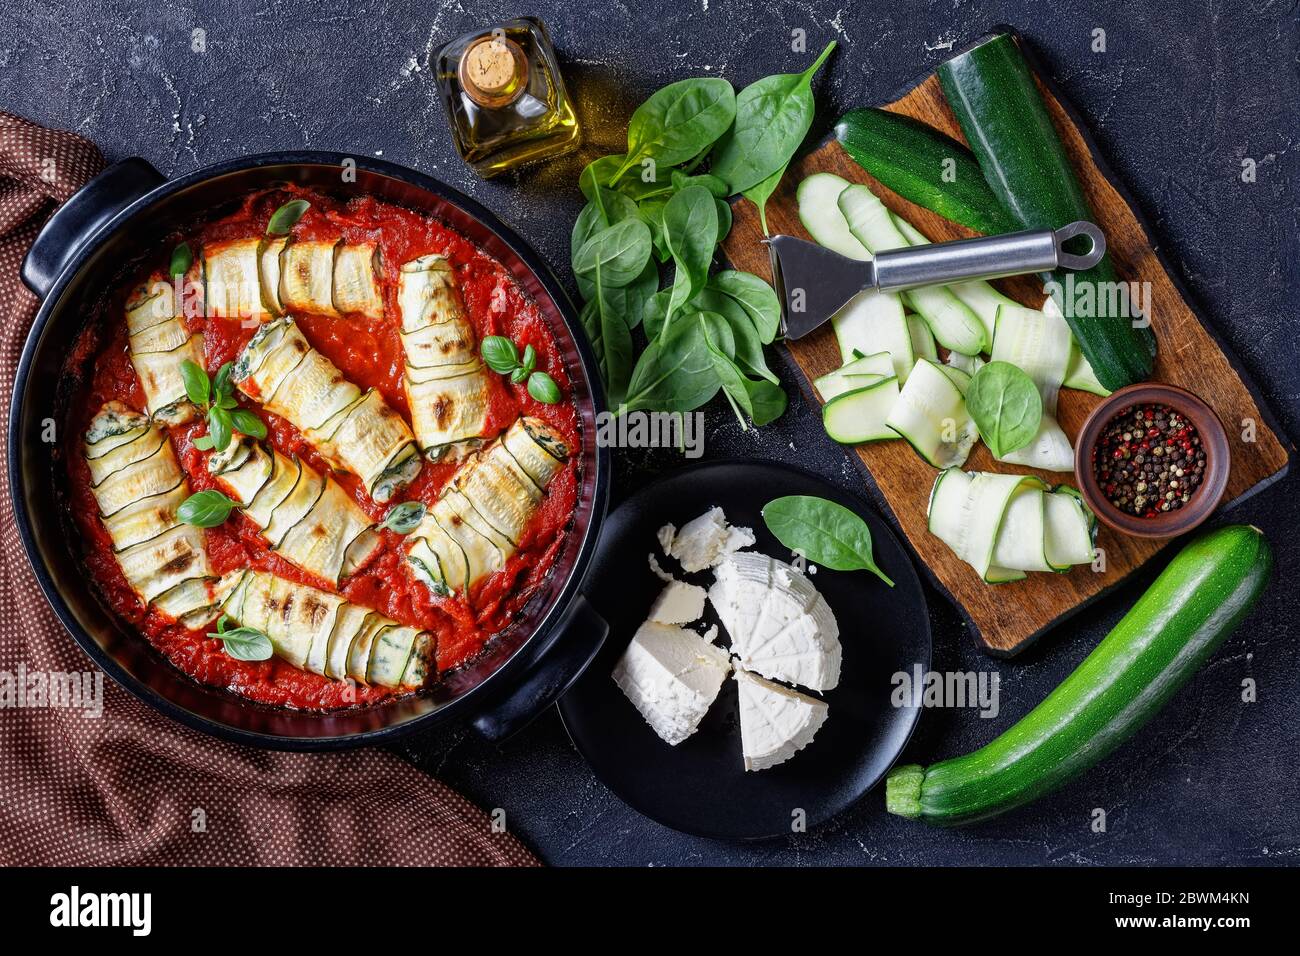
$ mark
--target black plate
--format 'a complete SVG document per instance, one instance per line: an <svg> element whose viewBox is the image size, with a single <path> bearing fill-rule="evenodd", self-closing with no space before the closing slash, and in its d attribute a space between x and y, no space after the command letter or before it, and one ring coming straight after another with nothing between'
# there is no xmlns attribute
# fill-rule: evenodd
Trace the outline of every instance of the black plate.
<svg viewBox="0 0 1300 956"><path fill-rule="evenodd" d="M714 838L757 839L789 834L798 809L810 829L848 807L880 781L905 746L919 716L919 708L891 706L892 674L930 664L931 644L928 608L909 556L884 521L860 499L807 472L775 463L728 461L690 467L654 483L623 504L607 519L585 591L612 628L603 650L559 705L571 739L601 780L634 809L675 830ZM757 538L755 549L786 561L792 557L762 523L761 508L773 498L790 494L822 496L860 513L872 531L876 561L896 585L892 590L866 571L838 572L820 567L811 578L829 603L839 623L844 650L840 684L824 696L831 713L813 743L786 763L761 772L744 772L735 685L729 678L696 734L674 748L659 739L610 678L613 669L663 584L648 568L648 554L659 553L655 532L668 521L680 526L717 504L732 523L753 528ZM711 572L679 577L708 585ZM674 561L660 558L665 570L678 570ZM710 606L705 620L718 623Z"/></svg>

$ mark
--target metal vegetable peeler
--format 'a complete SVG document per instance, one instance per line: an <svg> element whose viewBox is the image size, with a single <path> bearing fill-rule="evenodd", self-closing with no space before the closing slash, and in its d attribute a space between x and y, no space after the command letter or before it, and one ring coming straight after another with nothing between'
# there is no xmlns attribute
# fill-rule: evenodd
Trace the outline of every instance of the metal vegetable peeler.
<svg viewBox="0 0 1300 956"><path fill-rule="evenodd" d="M1076 221L1056 230L1046 229L898 248L881 252L865 261L847 257L817 244L788 235L777 235L763 240L769 249L774 285L782 304L781 332L789 339L801 338L826 322L853 297L864 290L897 291L964 280L987 279L1058 269L1084 270L1098 264L1106 250L1104 234L1093 222ZM1089 237L1093 247L1084 255L1066 252L1064 242L1081 235Z"/></svg>

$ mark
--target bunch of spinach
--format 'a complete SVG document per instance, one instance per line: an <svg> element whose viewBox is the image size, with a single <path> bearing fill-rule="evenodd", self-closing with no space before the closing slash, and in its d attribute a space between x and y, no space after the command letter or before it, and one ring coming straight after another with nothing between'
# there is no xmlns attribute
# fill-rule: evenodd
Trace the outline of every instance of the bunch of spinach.
<svg viewBox="0 0 1300 956"><path fill-rule="evenodd" d="M812 123L812 78L835 46L833 41L804 73L765 77L736 94L726 79L696 77L665 86L644 102L629 120L627 152L597 158L583 169L578 184L588 202L573 226L570 257L583 303L580 320L596 354L611 406L617 410L689 411L700 407L722 390L741 423L767 424L785 412L786 397L765 360L764 349L778 335L780 306L772 287L755 275L734 271L711 272L717 249L732 227L730 196L743 195L756 204L766 233L765 206ZM671 280L661 289L661 268L671 266ZM645 348L637 350L638 328L646 338Z"/></svg>

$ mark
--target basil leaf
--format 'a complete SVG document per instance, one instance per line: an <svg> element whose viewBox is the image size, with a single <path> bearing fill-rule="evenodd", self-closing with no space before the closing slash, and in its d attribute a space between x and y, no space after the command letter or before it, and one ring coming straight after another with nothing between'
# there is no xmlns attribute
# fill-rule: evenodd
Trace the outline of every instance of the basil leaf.
<svg viewBox="0 0 1300 956"><path fill-rule="evenodd" d="M207 636L221 640L226 654L235 659L247 661L260 661L269 659L273 652L273 647L267 635L253 628L242 626L226 630L220 624L217 632L209 632Z"/></svg>
<svg viewBox="0 0 1300 956"><path fill-rule="evenodd" d="M631 377L625 410L691 411L702 406L716 395L722 384L715 368L709 345L695 316L691 314L674 323L653 339L639 357ZM702 313L712 341L725 355L734 351L734 341L728 324L717 317Z"/></svg>
<svg viewBox="0 0 1300 956"><path fill-rule="evenodd" d="M557 404L561 399L561 392L559 386L548 373L541 371L536 371L529 377L527 387L529 394L537 401L548 404Z"/></svg>
<svg viewBox="0 0 1300 956"><path fill-rule="evenodd" d="M999 458L1028 444L1037 434L1042 416L1041 394L1031 378L1017 366L1004 361L990 361L976 372L967 388L965 399L967 410L994 457Z"/></svg>
<svg viewBox="0 0 1300 956"><path fill-rule="evenodd" d="M228 410L218 407L214 407L209 410L208 417L209 434L212 438L214 448L219 451L224 450L230 443L234 428L231 414Z"/></svg>
<svg viewBox="0 0 1300 956"><path fill-rule="evenodd" d="M288 234L310 207L310 203L302 199L296 199L285 203L276 210L270 218L266 230L267 236L279 236Z"/></svg>
<svg viewBox="0 0 1300 956"><path fill-rule="evenodd" d="M198 437L193 440L193 446L197 449L203 451L211 450L215 446L211 435L206 434Z"/></svg>
<svg viewBox="0 0 1300 956"><path fill-rule="evenodd" d="M426 507L424 503L417 501L407 501L393 507L382 522L381 527L395 532L402 535L407 535L416 529L426 514Z"/></svg>
<svg viewBox="0 0 1300 956"><path fill-rule="evenodd" d="M187 242L182 242L173 249L169 265L169 274L173 279L183 275L190 269L193 262L193 254L191 248Z"/></svg>
<svg viewBox="0 0 1300 956"><path fill-rule="evenodd" d="M528 369L521 365L513 370L510 374L510 381L515 384L521 384L525 382L530 373Z"/></svg>
<svg viewBox="0 0 1300 956"><path fill-rule="evenodd" d="M692 78L676 82L660 89L639 106L630 119L628 129L628 151L625 159L610 182L615 182L645 159L650 158L660 167L673 166L693 158L723 135L735 120L737 103L734 91L727 80L719 78Z"/></svg>
<svg viewBox="0 0 1300 956"><path fill-rule="evenodd" d="M211 386L209 378L205 370L192 360L186 359L181 362L180 370L188 399L195 405L202 407L208 404L211 393Z"/></svg>
<svg viewBox="0 0 1300 956"><path fill-rule="evenodd" d="M768 200L778 187L788 167L788 162L771 175L744 192L743 195L757 207L764 236L769 236L770 234L766 218L766 204Z"/></svg>
<svg viewBox="0 0 1300 956"><path fill-rule="evenodd" d="M244 435L257 439L264 439L268 433L267 426L255 413L250 410L242 408L236 408L230 412L231 422L235 430Z"/></svg>
<svg viewBox="0 0 1300 956"><path fill-rule="evenodd" d="M208 528L215 527L223 523L229 516L236 503L220 491L209 489L192 494L177 508L177 518L184 523L197 527Z"/></svg>
<svg viewBox="0 0 1300 956"><path fill-rule="evenodd" d="M519 355L516 344L505 336L493 335L485 337L482 341L480 349L482 357L489 368L500 374L510 374L519 364Z"/></svg>
<svg viewBox="0 0 1300 956"><path fill-rule="evenodd" d="M213 380L212 389L212 393L218 396L233 395L233 388L230 383L230 379L233 367L233 363L228 361L220 366Z"/></svg>
<svg viewBox="0 0 1300 956"><path fill-rule="evenodd" d="M772 287L762 279L750 273L731 270L725 270L711 277L708 283L709 288L734 300L748 315L763 344L770 344L775 338L779 329L781 311L780 301Z"/></svg>
<svg viewBox="0 0 1300 956"><path fill-rule="evenodd" d="M894 583L875 565L870 529L861 517L838 503L814 496L788 496L773 500L764 507L762 514L768 529L783 545L813 562L835 570L869 570L892 588Z"/></svg>
<svg viewBox="0 0 1300 956"><path fill-rule="evenodd" d="M814 104L811 89L812 78L837 44L832 40L813 64L804 73L775 75L763 78L748 86L736 98L736 123L717 144L713 154L712 173L728 181L733 193L744 193L765 180L788 163L806 136L814 115Z"/></svg>
<svg viewBox="0 0 1300 956"><path fill-rule="evenodd" d="M703 186L690 186L672 197L665 206L664 217L665 239L674 260L676 271L668 305L667 320L671 324L674 315L705 285L717 242L718 230L717 211L714 199Z"/></svg>
<svg viewBox="0 0 1300 956"><path fill-rule="evenodd" d="M530 344L526 345L522 354L521 365L526 374L530 373L535 370L537 361L537 356L535 348Z"/></svg>
<svg viewBox="0 0 1300 956"><path fill-rule="evenodd" d="M594 234L584 243L574 260L574 270L580 276L591 280L599 264L603 282L611 286L626 286L641 274L650 255L651 241L648 227L639 217L624 220Z"/></svg>

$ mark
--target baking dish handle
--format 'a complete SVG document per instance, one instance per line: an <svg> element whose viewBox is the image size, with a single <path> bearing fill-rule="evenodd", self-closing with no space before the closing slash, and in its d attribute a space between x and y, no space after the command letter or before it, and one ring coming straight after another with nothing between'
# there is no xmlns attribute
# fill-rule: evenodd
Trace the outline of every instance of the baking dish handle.
<svg viewBox="0 0 1300 956"><path fill-rule="evenodd" d="M165 177L144 159L128 158L106 168L59 207L42 228L22 264L21 277L31 291L43 299L68 263L72 261L98 231L124 208L165 182Z"/></svg>
<svg viewBox="0 0 1300 956"><path fill-rule="evenodd" d="M582 674L600 650L609 631L609 625L580 592L555 630L556 636L538 655L508 696L477 716L472 723L475 729L488 740L499 742L520 731L557 701Z"/></svg>

